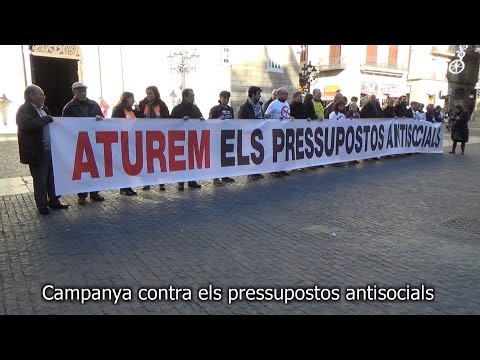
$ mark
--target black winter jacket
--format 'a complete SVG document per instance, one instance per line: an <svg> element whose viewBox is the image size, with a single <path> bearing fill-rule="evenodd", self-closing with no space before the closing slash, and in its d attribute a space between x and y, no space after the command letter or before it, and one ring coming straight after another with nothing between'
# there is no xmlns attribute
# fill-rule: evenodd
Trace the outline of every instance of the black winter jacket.
<svg viewBox="0 0 480 360"><path fill-rule="evenodd" d="M23 164L30 164L37 163L42 160L44 156L43 131L43 127L52 122L53 120L47 107L42 107L47 114L47 116L41 117L38 113L34 106L29 102L21 105L18 110L16 116L16 121L18 128L17 136L19 149L20 161Z"/></svg>
<svg viewBox="0 0 480 360"><path fill-rule="evenodd" d="M63 109L62 113L62 117L94 117L97 115L103 116L102 111L98 103L94 101L87 98L86 102L82 103L74 98L67 103Z"/></svg>

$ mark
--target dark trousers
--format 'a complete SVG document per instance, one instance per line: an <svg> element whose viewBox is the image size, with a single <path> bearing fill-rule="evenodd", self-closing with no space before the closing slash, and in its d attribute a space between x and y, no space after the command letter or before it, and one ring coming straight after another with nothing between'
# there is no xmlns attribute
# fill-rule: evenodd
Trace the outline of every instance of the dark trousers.
<svg viewBox="0 0 480 360"><path fill-rule="evenodd" d="M37 163L29 164L30 172L33 178L34 196L37 208L43 208L49 205L54 205L58 203L58 198L55 193L54 178L51 155L51 150L44 150L43 155Z"/></svg>

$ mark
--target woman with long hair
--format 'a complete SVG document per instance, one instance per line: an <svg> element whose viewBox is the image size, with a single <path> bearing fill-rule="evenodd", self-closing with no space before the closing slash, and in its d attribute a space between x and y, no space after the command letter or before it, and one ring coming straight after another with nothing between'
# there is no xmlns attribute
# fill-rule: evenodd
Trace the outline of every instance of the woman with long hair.
<svg viewBox="0 0 480 360"><path fill-rule="evenodd" d="M134 106L135 103L134 94L130 92L123 92L118 103L114 106L112 113L112 118L125 118L134 119L144 117L137 105ZM120 193L128 196L137 195L137 193L130 187L126 188L121 188Z"/></svg>
<svg viewBox="0 0 480 360"><path fill-rule="evenodd" d="M144 118L155 118L153 119L162 118L170 118L170 113L168 107L161 99L159 91L157 87L152 85L146 88L146 97L139 102L139 108L142 113ZM162 191L166 190L165 184L159 184L159 189ZM143 190L150 190L151 186L147 185L143 187Z"/></svg>

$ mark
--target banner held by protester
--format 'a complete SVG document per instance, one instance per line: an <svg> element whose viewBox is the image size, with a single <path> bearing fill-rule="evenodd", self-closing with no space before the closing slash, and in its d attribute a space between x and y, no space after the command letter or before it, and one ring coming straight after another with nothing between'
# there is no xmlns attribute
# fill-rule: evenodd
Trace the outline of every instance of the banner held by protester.
<svg viewBox="0 0 480 360"><path fill-rule="evenodd" d="M52 153L56 190L58 194L68 194L93 190L140 186L155 183L170 183L182 181L211 179L221 177L273 172L404 153L443 153L443 124L407 119L374 119L325 121L289 120L249 120L233 119L229 120L163 119L159 121L144 119L105 119L98 121L92 118L78 118L55 118L50 126Z"/></svg>

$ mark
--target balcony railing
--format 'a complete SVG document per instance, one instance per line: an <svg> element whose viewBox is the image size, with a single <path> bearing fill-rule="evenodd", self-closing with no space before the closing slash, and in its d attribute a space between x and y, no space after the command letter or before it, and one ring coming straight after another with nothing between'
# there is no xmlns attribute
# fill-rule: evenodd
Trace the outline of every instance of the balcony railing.
<svg viewBox="0 0 480 360"><path fill-rule="evenodd" d="M361 70L366 70L382 72L396 72L394 73L402 72L406 72L408 68L408 64L390 63L381 63L367 62L367 61L361 65Z"/></svg>
<svg viewBox="0 0 480 360"><path fill-rule="evenodd" d="M320 59L318 66L319 72L332 71L337 70L341 70L345 69L346 65L346 58L344 57L334 57L330 58L326 58Z"/></svg>
<svg viewBox="0 0 480 360"><path fill-rule="evenodd" d="M432 55L436 55L450 57L454 57L456 54L456 45L433 45L431 51Z"/></svg>

